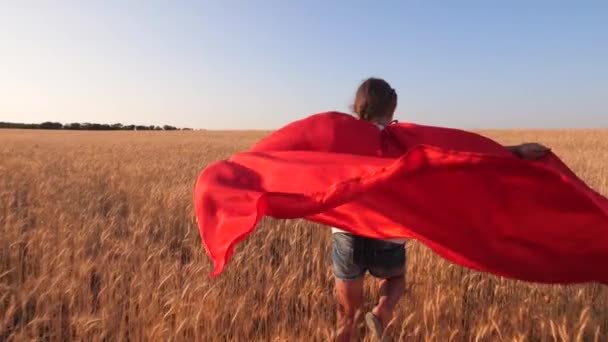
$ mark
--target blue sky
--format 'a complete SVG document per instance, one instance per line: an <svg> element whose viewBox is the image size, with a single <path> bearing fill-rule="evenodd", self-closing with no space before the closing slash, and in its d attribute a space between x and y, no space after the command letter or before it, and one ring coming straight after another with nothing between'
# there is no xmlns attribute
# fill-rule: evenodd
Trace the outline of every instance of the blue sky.
<svg viewBox="0 0 608 342"><path fill-rule="evenodd" d="M0 121L35 122L43 121L160 124L215 129L276 128L312 113L329 110L348 111L358 83L368 76L384 77L399 93L398 120L463 128L608 127L608 2L604 1L298 1L65 1L8 1L0 3Z"/></svg>

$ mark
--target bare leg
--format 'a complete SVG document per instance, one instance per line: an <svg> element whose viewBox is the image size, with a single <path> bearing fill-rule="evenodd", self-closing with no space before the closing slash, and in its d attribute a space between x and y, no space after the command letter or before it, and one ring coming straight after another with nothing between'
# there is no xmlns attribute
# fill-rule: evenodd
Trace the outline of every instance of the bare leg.
<svg viewBox="0 0 608 342"><path fill-rule="evenodd" d="M338 310L337 311L337 330L336 341L343 342L357 341L358 335L357 322L359 321L361 308L363 299L363 278L347 281L336 279L336 293Z"/></svg>
<svg viewBox="0 0 608 342"><path fill-rule="evenodd" d="M405 275L398 276L386 279L382 279L380 283L379 294L380 295L378 303L371 312L380 320L383 328L386 328L393 316L393 311L396 305L405 292Z"/></svg>

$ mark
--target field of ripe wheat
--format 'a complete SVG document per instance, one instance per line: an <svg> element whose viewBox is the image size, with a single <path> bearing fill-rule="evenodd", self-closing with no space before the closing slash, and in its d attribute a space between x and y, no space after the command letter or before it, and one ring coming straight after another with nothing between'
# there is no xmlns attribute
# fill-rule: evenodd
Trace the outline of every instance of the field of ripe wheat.
<svg viewBox="0 0 608 342"><path fill-rule="evenodd" d="M303 221L276 221L266 218L251 238L240 244L226 271L217 280L207 278L212 266L203 251L192 208L192 188L197 175L206 164L248 147L264 134L251 132L65 132L0 130L0 341L68 341L73 340L96 341L330 341L335 319L332 280L329 255L329 229ZM608 341L608 287L591 284L572 286L543 286L498 278L454 266L413 241L408 245L407 292L388 331L394 341ZM537 140L552 147L583 179L606 196L608 192L608 131L489 131L484 133L506 144ZM369 279L366 288L366 308L372 307L376 293L374 280Z"/></svg>

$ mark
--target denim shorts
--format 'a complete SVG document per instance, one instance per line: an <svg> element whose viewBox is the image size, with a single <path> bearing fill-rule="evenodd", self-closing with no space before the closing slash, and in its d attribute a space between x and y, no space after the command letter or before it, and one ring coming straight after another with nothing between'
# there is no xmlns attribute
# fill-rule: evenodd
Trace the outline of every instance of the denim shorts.
<svg viewBox="0 0 608 342"><path fill-rule="evenodd" d="M386 279L405 275L406 252L405 245L401 244L338 232L332 234L332 256L331 254L332 265L335 277L342 280L354 280L363 276L367 270L373 277Z"/></svg>

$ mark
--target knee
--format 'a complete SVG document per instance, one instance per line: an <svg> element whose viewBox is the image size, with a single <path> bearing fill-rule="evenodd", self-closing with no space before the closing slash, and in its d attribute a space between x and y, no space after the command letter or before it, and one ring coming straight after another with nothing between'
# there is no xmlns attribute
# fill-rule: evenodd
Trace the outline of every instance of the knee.
<svg viewBox="0 0 608 342"><path fill-rule="evenodd" d="M355 324L356 317L357 313L357 310L353 308L347 307L343 305L338 305L338 315L339 321L343 324L341 325L350 326L354 324Z"/></svg>

